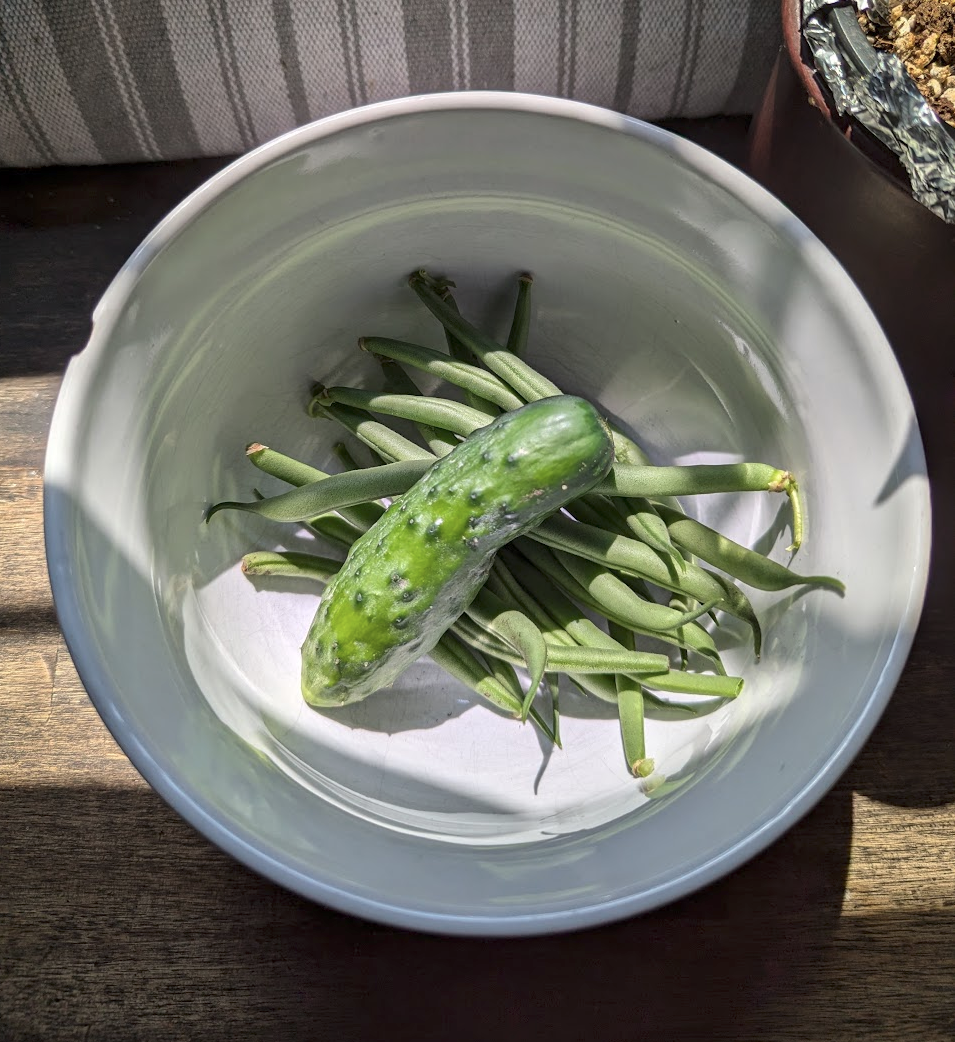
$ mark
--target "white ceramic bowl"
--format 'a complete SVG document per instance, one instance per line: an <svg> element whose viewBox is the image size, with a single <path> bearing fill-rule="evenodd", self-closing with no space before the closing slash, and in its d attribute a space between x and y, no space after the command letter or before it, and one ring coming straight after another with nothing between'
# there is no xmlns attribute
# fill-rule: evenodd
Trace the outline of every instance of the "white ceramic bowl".
<svg viewBox="0 0 955 1042"><path fill-rule="evenodd" d="M96 309L91 342L69 367L52 424L46 475L46 536L55 599L71 654L102 718L142 774L181 814L218 845L270 878L330 906L385 922L449 933L521 934L581 927L649 909L713 880L766 846L818 800L859 750L890 696L910 646L923 598L929 547L929 504L922 452L911 403L896 362L867 306L836 262L791 214L747 178L701 149L642 123L580 104L518 95L456 94L374 105L301 128L238 160L198 190L162 222L122 269ZM545 751L534 733L484 707L426 661L416 665L396 687L353 708L320 714L304 708L298 693L298 648L317 601L311 592L248 582L236 564L246 550L294 544L297 536L244 515L220 515L204 527L206 505L270 485L243 457L252 439L327 464L338 432L302 409L311 379L353 383L374 377L374 364L354 346L359 334L389 335L441 345L441 332L405 284L408 272L422 266L458 279L461 306L493 331L504 329L517 271L536 274L531 360L567 390L590 396L633 429L658 463L757 459L793 468L802 479L809 519L806 542L794 565L844 579L848 593L755 597L765 628L765 654L758 665L744 646L726 654L748 683L737 703L693 722L651 721L648 736L663 784L650 793L626 774L613 715L568 693L564 698L564 751ZM694 509L725 532L785 559L786 512L778 496L705 496Z"/></svg>

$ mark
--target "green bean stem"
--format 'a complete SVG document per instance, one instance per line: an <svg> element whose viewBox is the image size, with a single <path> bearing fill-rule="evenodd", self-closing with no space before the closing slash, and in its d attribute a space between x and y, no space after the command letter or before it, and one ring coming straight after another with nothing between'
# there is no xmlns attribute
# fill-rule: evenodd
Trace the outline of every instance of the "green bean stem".
<svg viewBox="0 0 955 1042"><path fill-rule="evenodd" d="M642 497L675 497L710 493L760 491L784 492L788 495L793 513L793 540L791 550L796 550L802 541L803 519L798 484L791 473L763 463L744 462L729 464L653 467L615 463L609 475L594 488L593 493L611 496Z"/></svg>

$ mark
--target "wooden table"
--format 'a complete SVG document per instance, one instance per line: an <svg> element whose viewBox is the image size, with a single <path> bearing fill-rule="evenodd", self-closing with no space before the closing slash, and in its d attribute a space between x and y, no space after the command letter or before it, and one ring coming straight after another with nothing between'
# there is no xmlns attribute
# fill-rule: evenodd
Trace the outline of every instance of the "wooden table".
<svg viewBox="0 0 955 1042"><path fill-rule="evenodd" d="M358 921L309 904L246 871L192 830L149 789L109 736L84 693L56 624L42 552L42 467L47 429L64 365L85 342L91 308L113 274L157 219L220 164L219 160L144 167L0 174L0 729L0 1040L40 1040L324 1040L431 1039L666 1040L947 1040L955 1037L955 580L952 566L955 466L953 343L894 344L913 387L934 480L936 556L926 610L904 678L876 733L848 772L821 804L766 853L706 890L651 915L574 935L507 942L424 937ZM738 143L738 134L705 139L720 148Z"/></svg>

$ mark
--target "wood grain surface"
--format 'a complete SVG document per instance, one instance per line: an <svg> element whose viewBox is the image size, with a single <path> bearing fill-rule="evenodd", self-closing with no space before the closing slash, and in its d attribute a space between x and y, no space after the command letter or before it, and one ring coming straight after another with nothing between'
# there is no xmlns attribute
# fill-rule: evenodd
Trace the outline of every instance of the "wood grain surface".
<svg viewBox="0 0 955 1042"><path fill-rule="evenodd" d="M718 884L653 914L571 936L505 941L444 939L372 925L319 908L253 875L198 835L149 789L112 740L86 697L56 623L42 551L42 469L47 429L64 365L85 341L91 306L132 249L170 207L221 164L205 161L147 167L0 173L0 899L0 1039L4 1042L182 1040L559 1040L893 1040L950 1041L955 1035L955 598L953 587L955 444L952 344L895 345L919 408L933 480L936 552L927 607L902 683L872 739L832 792L772 848ZM710 147L739 146L738 126L704 127Z"/></svg>

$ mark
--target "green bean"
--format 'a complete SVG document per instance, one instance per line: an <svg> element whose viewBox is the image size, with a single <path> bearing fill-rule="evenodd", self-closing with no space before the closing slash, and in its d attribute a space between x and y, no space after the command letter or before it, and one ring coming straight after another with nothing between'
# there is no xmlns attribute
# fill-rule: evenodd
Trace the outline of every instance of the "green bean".
<svg viewBox="0 0 955 1042"><path fill-rule="evenodd" d="M462 643L452 633L446 633L429 652L433 662L453 677L498 707L516 718L521 716L523 699L504 686L499 676L488 673ZM557 744L557 735L532 706L527 716L538 726L548 739Z"/></svg>
<svg viewBox="0 0 955 1042"><path fill-rule="evenodd" d="M430 464L427 460L408 460L341 474L337 474L264 500L250 503L226 501L210 506L206 515L207 523L219 510L234 509L254 513L272 520L288 523L305 521L331 510L336 510L388 496L399 495L411 488L429 468Z"/></svg>
<svg viewBox="0 0 955 1042"><path fill-rule="evenodd" d="M529 333L531 314L530 297L533 280L532 275L526 273L518 276L518 293L511 325L506 345L507 350L519 358L523 356L526 350Z"/></svg>
<svg viewBox="0 0 955 1042"><path fill-rule="evenodd" d="M577 643L569 633L555 622L527 586L519 582L503 562L499 553L487 581L487 588L503 599L509 599L519 606L535 623L542 632L548 644L562 644L569 647ZM586 675L567 673L569 679L586 694L591 694L604 701L615 702L615 688L611 678L601 675ZM562 595L557 589L541 594L551 603ZM541 546L541 552L548 552Z"/></svg>
<svg viewBox="0 0 955 1042"><path fill-rule="evenodd" d="M644 675L640 677L642 683L646 686L662 691L714 697L724 699L735 699L742 690L744 681L741 677L698 673L674 670L656 675Z"/></svg>
<svg viewBox="0 0 955 1042"><path fill-rule="evenodd" d="M726 492L766 491L787 493L793 512L793 542L790 549L796 550L802 541L803 521L798 485L792 473L763 463L744 462L728 464L661 467L639 466L615 463L609 475L596 486L592 492L609 496L650 497L682 496Z"/></svg>
<svg viewBox="0 0 955 1042"><path fill-rule="evenodd" d="M265 473L298 487L320 481L331 475L294 459L259 443L251 443L246 450L247 457L254 465ZM343 518L359 530L363 530L376 522L384 511L383 507L374 503L361 503L351 507L343 507L339 512Z"/></svg>
<svg viewBox="0 0 955 1042"><path fill-rule="evenodd" d="M422 459L434 461L435 455L375 420L365 412L342 405L322 405L319 401L325 389L316 385L308 410L312 417L327 417L335 420L357 437L383 459L386 463Z"/></svg>
<svg viewBox="0 0 955 1042"><path fill-rule="evenodd" d="M670 666L666 656L643 652L631 652L614 643L614 645L597 649L591 646L547 644L547 666L552 669L575 674L604 674L620 672L650 677L655 680ZM522 653L516 651L503 639L490 632L480 623L474 621L469 609L468 615L473 619L469 627L466 623L464 628L477 645L510 662L521 665L525 662Z"/></svg>
<svg viewBox="0 0 955 1042"><path fill-rule="evenodd" d="M555 743L559 748L562 748L560 736L560 704L559 681L559 674L550 672L546 672L544 678L546 688L550 697Z"/></svg>
<svg viewBox="0 0 955 1042"><path fill-rule="evenodd" d="M628 767L633 775L639 777L647 777L654 770L654 762L646 758L645 733L645 718L643 688L639 681L619 673L615 678L617 695L618 714L625 757ZM632 633L611 624L610 635L627 647L632 647Z"/></svg>
<svg viewBox="0 0 955 1042"><path fill-rule="evenodd" d="M688 552L731 575L738 580L758 589L776 592L798 585L826 586L843 594L845 587L841 581L827 576L802 576L757 552L743 546L701 523L667 508L660 508L660 515L666 523L674 541Z"/></svg>
<svg viewBox="0 0 955 1042"><path fill-rule="evenodd" d="M466 614L490 634L505 641L519 652L530 677L530 681L522 709L522 719L526 720L530 705L541 683L548 659L548 651L543 635L531 620L521 612L510 608L486 589L481 589L466 610Z"/></svg>
<svg viewBox="0 0 955 1042"><path fill-rule="evenodd" d="M621 651L621 645L582 614L574 603L561 591L519 557L511 554L508 563L521 583L540 600L545 600L571 635L580 643L590 647L616 652ZM742 678L671 670L666 673L638 676L644 685L672 692L707 695L725 698L737 696L743 684ZM616 703L616 692L612 681L608 688L606 684L591 692L606 701ZM685 707L657 699L645 690L644 697L665 708L685 711Z"/></svg>
<svg viewBox="0 0 955 1042"><path fill-rule="evenodd" d="M465 402L471 407L493 418L499 414L498 408L475 391L465 390ZM466 346L451 332L446 329L445 334L449 352L453 358L465 362L472 362L473 356ZM457 303L451 291L454 283L444 279L436 288L437 293L447 306L459 314Z"/></svg>
<svg viewBox="0 0 955 1042"><path fill-rule="evenodd" d="M526 569L523 583L506 567L498 556L486 585L501 597L512 599L532 618L544 634L548 645L560 643L569 646L579 643L564 628L556 624L540 603L541 599L560 608L561 603L582 624L574 629L583 646L606 646L606 635L588 619L582 617L575 607L556 586L550 584L543 574L536 573L518 560L518 566ZM608 674L577 674L568 672L567 676L585 695L589 694L611 704L616 704L616 689L613 677ZM695 708L660 699L645 691L644 700L658 707L693 716L697 715ZM544 553L548 552L542 547L537 547ZM594 637L595 630L599 637Z"/></svg>
<svg viewBox="0 0 955 1042"><path fill-rule="evenodd" d="M761 645L761 634L757 618L746 596L730 583L690 563L676 582L655 552L640 541L606 532L589 524L574 521L557 513L550 517L535 529L527 533L527 537L556 549L568 552L621 572L649 580L657 585L678 593L685 593L704 603L718 598L720 608L749 624L753 632L754 650L758 659Z"/></svg>
<svg viewBox="0 0 955 1042"><path fill-rule="evenodd" d="M671 594L668 601L668 606L672 609L681 613L691 611L699 603L694 599L676 594ZM680 647L681 669L686 670L688 665L688 650L684 647ZM640 580L631 580L624 580L627 584L636 590L631 584L638 583L645 588L647 586Z"/></svg>
<svg viewBox="0 0 955 1042"><path fill-rule="evenodd" d="M347 549L350 547L359 534L358 530L347 522L337 513L329 512L302 523L304 527L327 541ZM268 498L256 488L252 488L252 493L256 501L262 501Z"/></svg>
<svg viewBox="0 0 955 1042"><path fill-rule="evenodd" d="M458 445L458 440L453 434L434 426L420 422L416 424L419 433L435 456L441 457L450 453ZM382 366L389 389L395 393L407 395L420 395L421 391L414 382L397 363L387 359L382 359Z"/></svg>
<svg viewBox="0 0 955 1042"><path fill-rule="evenodd" d="M422 272L427 279L430 287L446 306L456 313L461 314L451 290L457 285L452 281L447 279L434 279ZM468 363L472 363L475 359L473 353L448 329L444 329L449 354L456 360Z"/></svg>
<svg viewBox="0 0 955 1042"><path fill-rule="evenodd" d="M445 302L418 272L410 278L409 283L422 301L445 328L483 362L485 366L507 383L511 389L526 401L555 396L561 393L558 387L471 324Z"/></svg>
<svg viewBox="0 0 955 1042"><path fill-rule="evenodd" d="M685 570L685 562L679 552L670 542L668 534L666 540L659 538L658 531L651 525L641 525L642 518L636 515L625 517L613 504L612 500L599 496L589 494L567 505L566 510L579 520L601 528L606 528L622 535L632 534L656 551L662 558L675 577Z"/></svg>
<svg viewBox="0 0 955 1042"><path fill-rule="evenodd" d="M718 599L714 598L692 611L677 613L667 606L654 601L642 599L618 577L590 561L561 551L555 551L555 555L560 562L590 595L593 601L605 606L616 615L629 617L640 630L675 632L699 618L718 603Z"/></svg>
<svg viewBox="0 0 955 1042"><path fill-rule="evenodd" d="M330 404L344 405L359 409L363 409L419 423L429 424L465 437L488 424L490 418L466 405L443 398L374 392L348 387L330 387L325 389L316 403L324 407Z"/></svg>
<svg viewBox="0 0 955 1042"><path fill-rule="evenodd" d="M562 393L559 387L521 359L518 353L502 348L491 338L465 320L441 298L440 292L435 289L436 281L425 272L416 272L409 280L409 284L449 334L454 336L485 364L487 368L503 380L526 401L558 395ZM624 462L644 465L649 463L648 456L614 424L609 424L616 456Z"/></svg>
<svg viewBox="0 0 955 1042"><path fill-rule="evenodd" d="M621 463L630 465L645 466L651 465L651 461L642 448L627 435L613 422L608 422L612 435L616 459Z"/></svg>
<svg viewBox="0 0 955 1042"><path fill-rule="evenodd" d="M348 549L360 533L358 529L335 512L329 512L303 522L304 527L310 530L317 535L332 543ZM251 492L258 502L267 499L258 489L253 488Z"/></svg>
<svg viewBox="0 0 955 1042"><path fill-rule="evenodd" d="M246 554L242 559L241 569L245 574L259 576L276 576L307 579L327 583L341 568L342 562L312 554L290 551L277 552L267 551L257 551Z"/></svg>
<svg viewBox="0 0 955 1042"><path fill-rule="evenodd" d="M523 540L519 544L521 553L553 583L571 597L612 621L627 628L640 635L678 646L681 651L688 648L709 659L718 673L724 674L725 670L718 651L709 633L695 622L688 622L676 630L655 630L643 627L639 623L640 616L632 612L629 605L621 599L615 599L612 603L592 597L588 590L570 574L557 557L558 551L551 550L541 544ZM646 602L653 602L648 590L643 596Z"/></svg>
<svg viewBox="0 0 955 1042"><path fill-rule="evenodd" d="M671 538L668 528L654 505L644 498L633 497L607 501L619 504L628 532L664 553L673 561L680 572L685 565L685 560L680 551Z"/></svg>
<svg viewBox="0 0 955 1042"><path fill-rule="evenodd" d="M496 632L495 616L508 610L507 604L485 587L480 590L467 611L489 631ZM632 672L653 672L659 667L668 668L668 659L663 655L640 652L638 653L627 653L626 660L632 663ZM566 660L589 662L588 656L577 654L585 649L568 645L561 646L561 641L556 641L548 652L549 661L556 668L564 668L557 664ZM603 662L604 668L596 668L586 664L581 667L581 672L615 672L617 667L607 664L612 661L612 656L608 655ZM609 651L620 651L619 645ZM518 612L526 620L530 622L526 615Z"/></svg>
<svg viewBox="0 0 955 1042"><path fill-rule="evenodd" d="M518 408L525 403L510 391L506 384L493 374L472 364L454 359L437 351L403 341L377 337L363 337L358 342L362 349L384 359L388 359L404 364L477 395L501 409L509 411Z"/></svg>

